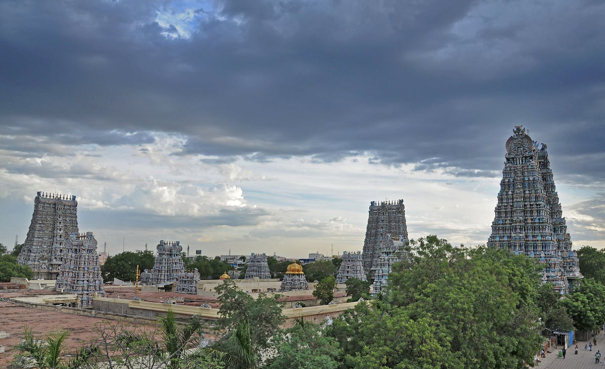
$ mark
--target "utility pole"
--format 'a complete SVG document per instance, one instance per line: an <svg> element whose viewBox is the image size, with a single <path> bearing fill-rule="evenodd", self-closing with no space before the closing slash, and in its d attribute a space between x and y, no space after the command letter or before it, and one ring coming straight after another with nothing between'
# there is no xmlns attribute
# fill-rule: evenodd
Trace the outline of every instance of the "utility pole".
<svg viewBox="0 0 605 369"><path fill-rule="evenodd" d="M139 265L137 265L136 273L135 276L136 276L135 281L135 295L138 295L138 282L140 274Z"/></svg>
<svg viewBox="0 0 605 369"><path fill-rule="evenodd" d="M15 246L14 244L15 248L16 248L18 244L18 235L17 233L15 240Z"/></svg>

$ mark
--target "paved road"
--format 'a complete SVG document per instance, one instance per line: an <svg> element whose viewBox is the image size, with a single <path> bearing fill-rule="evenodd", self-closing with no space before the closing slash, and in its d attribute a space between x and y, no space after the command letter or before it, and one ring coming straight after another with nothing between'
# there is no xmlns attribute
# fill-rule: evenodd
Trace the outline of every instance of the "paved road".
<svg viewBox="0 0 605 369"><path fill-rule="evenodd" d="M605 335L602 333L597 336L597 346L593 347L593 351L584 350L584 345L588 342L578 342L579 351L577 355L574 354L574 349L575 345L569 348L567 351L566 359L558 358L557 354L559 350L554 351L546 355L546 357L537 368L560 369L605 369L604 361L603 355L601 358L601 364L595 364L595 354L597 349L601 351L601 353L605 353Z"/></svg>

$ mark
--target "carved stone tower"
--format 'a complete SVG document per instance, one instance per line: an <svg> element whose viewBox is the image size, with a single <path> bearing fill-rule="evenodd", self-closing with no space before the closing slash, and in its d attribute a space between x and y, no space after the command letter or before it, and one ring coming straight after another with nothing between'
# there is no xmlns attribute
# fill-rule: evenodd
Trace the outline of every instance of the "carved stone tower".
<svg viewBox="0 0 605 369"><path fill-rule="evenodd" d="M280 292L297 291L308 290L309 288L308 283L304 274L302 266L296 263L288 265L286 273L280 287Z"/></svg>
<svg viewBox="0 0 605 369"><path fill-rule="evenodd" d="M362 256L360 252L343 252L342 260L336 280L337 284L344 284L350 278L356 278L363 281L367 280L365 272L363 267Z"/></svg>
<svg viewBox="0 0 605 369"><path fill-rule="evenodd" d="M41 279L56 280L65 254L65 247L70 235L78 232L77 213L77 202L75 196L68 196L38 192L34 202L34 210L28 233L22 250L18 257L18 262L23 265L28 265L34 273L34 279Z"/></svg>
<svg viewBox="0 0 605 369"><path fill-rule="evenodd" d="M55 290L78 295L81 308L88 308L92 307L92 299L95 294L104 294L103 287L103 282L99 265L97 250L97 242L91 231L83 235L73 234L66 240L64 252L63 263L55 286Z"/></svg>
<svg viewBox="0 0 605 369"><path fill-rule="evenodd" d="M540 149L537 142L532 140L522 126L516 126L512 135L506 142L505 164L492 228L492 233L488 240L488 246L508 250L517 254L524 254L537 259L544 265L543 283L551 282L556 290L562 294L568 293L578 279L583 278L579 272L577 255L572 249L572 244L562 212L551 169L546 144L541 144Z"/></svg>
<svg viewBox="0 0 605 369"><path fill-rule="evenodd" d="M380 255L374 267L374 274L375 278L372 287L372 294L374 297L382 293L384 288L387 284L388 275L391 273L393 264L400 261L403 258L409 256L409 254L405 253L404 247L406 243L402 237L391 237L391 235L387 235L380 243Z"/></svg>
<svg viewBox="0 0 605 369"><path fill-rule="evenodd" d="M176 282L179 274L184 273L183 259L181 258L182 248L179 241L169 242L161 240L157 247L157 254L154 266L151 271L145 270L141 275L141 284L153 285Z"/></svg>
<svg viewBox="0 0 605 369"><path fill-rule="evenodd" d="M255 254L253 253L248 260L245 277L245 279L252 279L256 278L263 279L270 279L271 277L270 271L268 265L267 258L266 254Z"/></svg>
<svg viewBox="0 0 605 369"><path fill-rule="evenodd" d="M374 273L373 269L377 263L377 259L381 256L379 246L382 240L389 234L399 237L406 241L408 240L408 235L405 214L405 208L402 198L397 201L388 201L378 202L372 201L369 210L369 215L365 239L363 249L363 267L369 279L374 279Z"/></svg>

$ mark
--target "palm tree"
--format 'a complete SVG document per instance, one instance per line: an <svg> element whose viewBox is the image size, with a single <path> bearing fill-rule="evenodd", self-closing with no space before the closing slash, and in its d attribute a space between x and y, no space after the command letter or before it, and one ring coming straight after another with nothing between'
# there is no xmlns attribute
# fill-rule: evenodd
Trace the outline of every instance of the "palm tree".
<svg viewBox="0 0 605 369"><path fill-rule="evenodd" d="M226 341L227 364L229 369L253 369L257 367L258 359L252 345L250 331L250 326L247 320L243 319L236 329Z"/></svg>
<svg viewBox="0 0 605 369"><path fill-rule="evenodd" d="M194 341L197 333L198 336L202 328L200 318L197 316L192 318L192 319L181 331L177 326L173 312L170 309L167 313L165 318L161 318L162 333L164 341L165 352L169 360L168 368L175 369L179 368L181 357L186 346Z"/></svg>

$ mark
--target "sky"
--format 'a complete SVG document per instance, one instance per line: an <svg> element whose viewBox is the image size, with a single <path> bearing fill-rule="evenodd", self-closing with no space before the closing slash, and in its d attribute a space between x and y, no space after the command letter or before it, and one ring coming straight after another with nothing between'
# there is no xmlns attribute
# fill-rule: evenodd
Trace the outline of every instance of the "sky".
<svg viewBox="0 0 605 369"><path fill-rule="evenodd" d="M333 253L362 250L370 201L404 199L409 237L414 238L435 234L455 244L484 245L490 233L504 161L505 143L516 124L525 126L533 140L547 143L554 178L575 249L584 245L605 248L605 31L605 2L594 0L454 0L345 0L131 0L47 1L1 0L0 5L0 242L10 247L26 238L37 191L77 195L79 231L93 231L101 249L106 242L109 253L155 247L160 240L177 241L206 255L263 253L305 258L310 252Z"/></svg>

